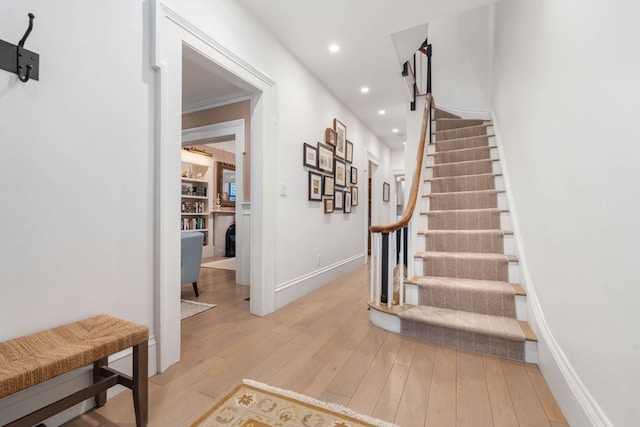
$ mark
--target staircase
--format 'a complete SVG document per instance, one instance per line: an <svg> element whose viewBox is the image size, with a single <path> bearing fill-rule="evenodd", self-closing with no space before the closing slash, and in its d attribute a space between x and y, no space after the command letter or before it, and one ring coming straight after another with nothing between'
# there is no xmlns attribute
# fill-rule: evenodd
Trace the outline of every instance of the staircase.
<svg viewBox="0 0 640 427"><path fill-rule="evenodd" d="M416 240L419 252L414 255L414 277L405 280L406 305L390 309L380 306L372 307L372 323L411 337L438 344L515 360L536 361L537 345L535 336L526 323L526 293L518 284L518 260L514 253L513 239L500 167L490 121L465 119L435 108L433 122L435 141L428 149L420 217ZM379 318L385 316L397 316L397 320Z"/></svg>

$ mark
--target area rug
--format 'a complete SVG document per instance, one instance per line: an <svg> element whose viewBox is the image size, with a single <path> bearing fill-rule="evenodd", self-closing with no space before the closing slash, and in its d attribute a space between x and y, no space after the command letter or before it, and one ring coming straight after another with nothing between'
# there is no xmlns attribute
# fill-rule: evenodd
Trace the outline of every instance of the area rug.
<svg viewBox="0 0 640 427"><path fill-rule="evenodd" d="M273 387L251 380L243 380L243 384L238 386L193 424L191 427L209 427L216 426L253 427L353 427L369 426L384 427L399 427L394 424L356 413L348 408L335 404L320 401L294 392Z"/></svg>
<svg viewBox="0 0 640 427"><path fill-rule="evenodd" d="M210 309L216 307L216 304L211 304L181 299L181 320L183 320Z"/></svg>
<svg viewBox="0 0 640 427"><path fill-rule="evenodd" d="M210 262L202 264L201 266L207 268L221 269L228 270L236 270L235 256L234 258L228 258L220 260Z"/></svg>

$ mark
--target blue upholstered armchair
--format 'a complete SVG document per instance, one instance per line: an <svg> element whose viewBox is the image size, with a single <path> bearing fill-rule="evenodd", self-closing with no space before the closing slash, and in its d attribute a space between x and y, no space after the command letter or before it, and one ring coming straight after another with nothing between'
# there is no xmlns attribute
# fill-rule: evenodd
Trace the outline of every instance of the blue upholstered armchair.
<svg viewBox="0 0 640 427"><path fill-rule="evenodd" d="M192 283L196 297L200 296L199 295L197 284L199 276L202 259L202 251L204 238L204 234L200 232L185 232L181 234L181 285L188 283Z"/></svg>

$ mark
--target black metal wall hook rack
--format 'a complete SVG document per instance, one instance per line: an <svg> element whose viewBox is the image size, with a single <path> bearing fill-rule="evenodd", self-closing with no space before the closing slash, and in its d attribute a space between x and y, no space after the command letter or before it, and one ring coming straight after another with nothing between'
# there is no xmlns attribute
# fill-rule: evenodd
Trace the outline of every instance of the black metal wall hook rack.
<svg viewBox="0 0 640 427"><path fill-rule="evenodd" d="M33 28L33 20L35 16L29 12L29 25L24 35L20 40L17 46L0 39L0 69L2 69L17 74L21 82L26 82L32 79L39 80L39 54L23 48L26 41Z"/></svg>

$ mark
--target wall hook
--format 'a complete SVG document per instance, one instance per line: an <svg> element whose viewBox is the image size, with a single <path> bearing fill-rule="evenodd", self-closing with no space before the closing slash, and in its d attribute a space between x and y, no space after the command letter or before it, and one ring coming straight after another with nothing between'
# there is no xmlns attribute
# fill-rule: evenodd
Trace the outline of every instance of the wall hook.
<svg viewBox="0 0 640 427"><path fill-rule="evenodd" d="M0 68L13 73L17 74L20 81L25 82L29 81L30 79L39 80L39 54L25 49L24 45L33 28L33 24L34 14L28 13L29 25L24 35L20 40L17 46L0 39Z"/></svg>

